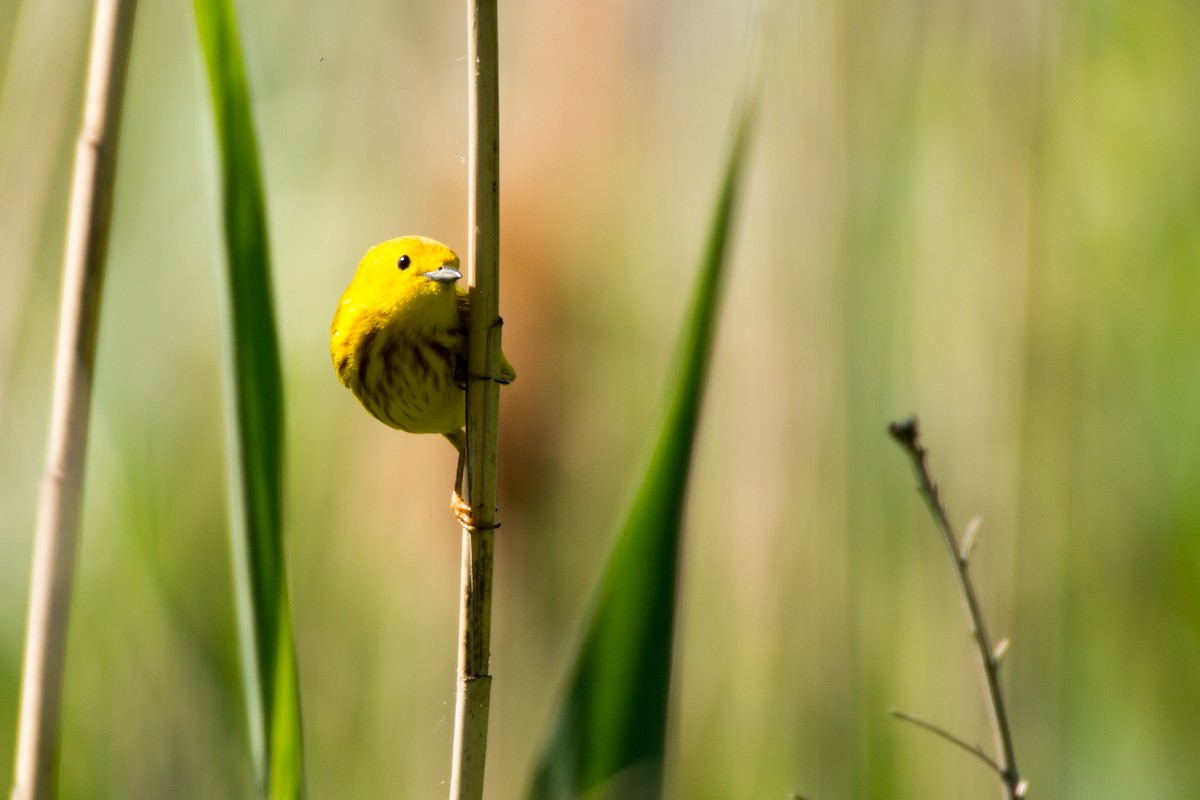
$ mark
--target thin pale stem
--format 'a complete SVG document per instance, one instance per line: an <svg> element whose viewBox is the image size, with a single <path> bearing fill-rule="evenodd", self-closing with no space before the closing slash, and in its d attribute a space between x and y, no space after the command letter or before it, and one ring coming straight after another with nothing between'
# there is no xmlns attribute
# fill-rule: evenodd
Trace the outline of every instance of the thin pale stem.
<svg viewBox="0 0 1200 800"><path fill-rule="evenodd" d="M454 800L477 800L482 797L486 753L491 677L489 672L492 580L498 450L498 385L488 377L499 374L500 328L498 291L499 229L498 178L499 158L497 0L468 0L469 140L469 207L468 272L471 295L468 344L467 435L467 500L474 526L464 526L460 615L460 637L454 743L450 796Z"/></svg>
<svg viewBox="0 0 1200 800"><path fill-rule="evenodd" d="M1014 743L1000 682L1000 660L988 634L984 615L970 574L967 548L960 547L940 496L939 490L928 469L925 450L920 442L918 420L914 417L889 425L889 433L909 456L919 481L919 491L935 519L952 562L966 612L972 637L976 644L982 675L986 686L989 712L997 748L1000 752L998 769L1008 800L1025 797L1025 784L1017 769Z"/></svg>
<svg viewBox="0 0 1200 800"><path fill-rule="evenodd" d="M83 121L77 144L65 254L48 449L37 517L23 668L13 800L40 800L54 796L55 765L69 616L78 534L97 331L111 216L120 115L136 5L136 0L98 0L95 10Z"/></svg>

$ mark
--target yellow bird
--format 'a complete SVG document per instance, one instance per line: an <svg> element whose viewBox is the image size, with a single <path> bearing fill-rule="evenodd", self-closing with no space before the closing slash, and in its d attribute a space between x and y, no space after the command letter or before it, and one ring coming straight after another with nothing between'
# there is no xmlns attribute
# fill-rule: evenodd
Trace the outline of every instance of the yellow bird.
<svg viewBox="0 0 1200 800"><path fill-rule="evenodd" d="M465 391L467 380L468 291L456 283L462 278L459 258L448 246L427 237L406 236L382 242L367 251L340 300L331 325L330 350L337 375L372 415L390 427L413 433L442 433L460 452L452 507L456 515L467 527L476 527L460 494L465 451ZM498 382L507 384L516 378L515 370L501 353Z"/></svg>

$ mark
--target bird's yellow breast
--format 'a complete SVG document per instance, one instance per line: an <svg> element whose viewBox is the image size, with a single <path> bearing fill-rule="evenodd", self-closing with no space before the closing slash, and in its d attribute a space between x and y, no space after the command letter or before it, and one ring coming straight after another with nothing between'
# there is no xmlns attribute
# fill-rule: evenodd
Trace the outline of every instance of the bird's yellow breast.
<svg viewBox="0 0 1200 800"><path fill-rule="evenodd" d="M331 355L339 378L374 416L389 426L414 433L449 433L460 429L465 421L465 393L462 387L465 358L465 292L450 282L429 280L424 276L440 267L459 264L456 255L442 244L414 236L386 242L369 250L340 300L331 328ZM407 267L400 266L398 259L403 256L411 261Z"/></svg>

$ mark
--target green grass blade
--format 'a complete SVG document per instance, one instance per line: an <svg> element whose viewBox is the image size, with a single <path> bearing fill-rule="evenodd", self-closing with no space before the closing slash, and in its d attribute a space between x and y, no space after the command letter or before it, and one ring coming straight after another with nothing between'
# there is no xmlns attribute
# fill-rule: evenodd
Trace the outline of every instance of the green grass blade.
<svg viewBox="0 0 1200 800"><path fill-rule="evenodd" d="M535 775L530 797L539 799L588 797L653 798L661 794L674 630L681 521L695 434L709 362L737 191L741 179L754 102L749 92L740 112L698 278L683 327L662 424L649 464L605 569L575 668Z"/></svg>
<svg viewBox="0 0 1200 800"><path fill-rule="evenodd" d="M227 254L223 333L226 345L226 380L231 421L230 446L233 557L238 598L240 638L252 753L260 797L296 798L304 795L302 740L298 690L282 542L281 510L283 409L280 368L271 294L267 233L256 143L234 12L230 0L193 0L199 35L207 65L221 164L224 230Z"/></svg>

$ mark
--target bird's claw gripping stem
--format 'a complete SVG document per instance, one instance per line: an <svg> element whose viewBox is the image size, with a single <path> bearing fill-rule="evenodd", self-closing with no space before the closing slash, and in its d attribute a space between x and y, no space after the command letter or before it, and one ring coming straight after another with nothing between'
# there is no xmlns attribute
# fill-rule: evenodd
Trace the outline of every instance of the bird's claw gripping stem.
<svg viewBox="0 0 1200 800"><path fill-rule="evenodd" d="M483 530L493 530L500 527L500 522L495 522L484 525L473 518L471 505L462 497L461 493L465 469L465 451L460 450L456 473L456 478L450 506L451 512L465 530L473 533Z"/></svg>
<svg viewBox="0 0 1200 800"><path fill-rule="evenodd" d="M499 522L485 524L478 521L472 516L473 509L467 501L463 499L457 490L453 492L450 506L452 514L456 518L463 528L472 533L484 530L493 530L502 526Z"/></svg>

